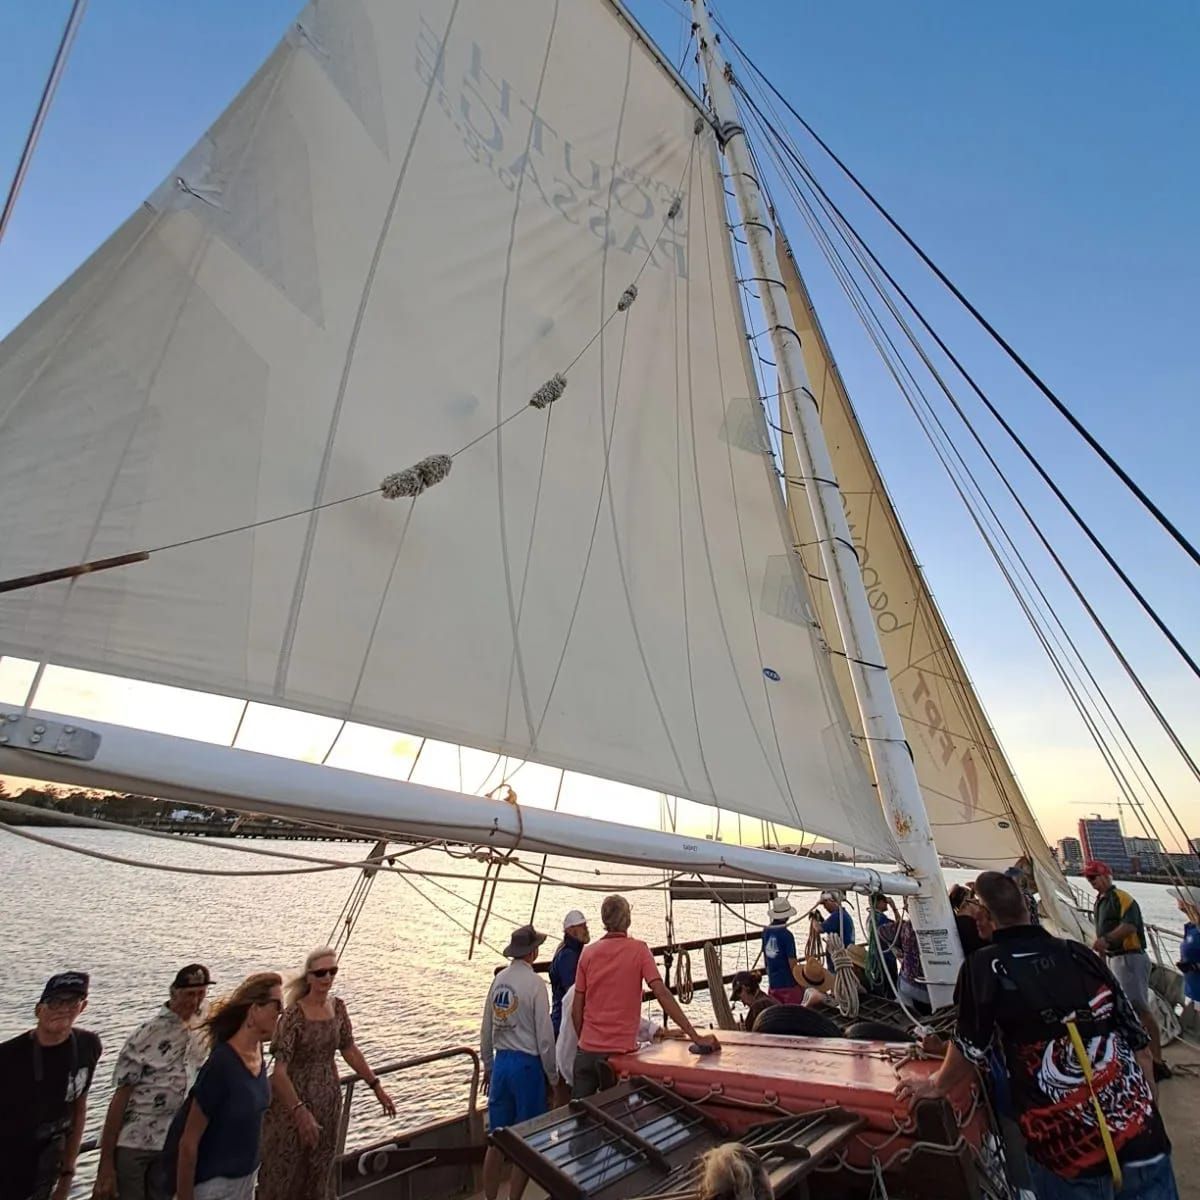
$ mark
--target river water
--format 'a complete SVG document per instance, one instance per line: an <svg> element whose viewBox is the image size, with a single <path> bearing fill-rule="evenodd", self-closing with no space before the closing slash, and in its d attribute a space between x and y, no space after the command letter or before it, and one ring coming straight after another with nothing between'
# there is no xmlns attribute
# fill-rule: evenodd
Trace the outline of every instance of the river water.
<svg viewBox="0 0 1200 1200"><path fill-rule="evenodd" d="M89 1107L89 1133L98 1132L110 1092L112 1070L123 1039L163 1000L176 969L195 960L209 965L218 995L254 971L296 972L308 950L329 940L357 872L342 870L296 875L196 875L117 864L18 839L0 830L0 911L4 916L6 972L0 994L0 1041L29 1028L42 983L51 973L69 968L91 973L91 999L79 1026L97 1031L105 1047ZM426 873L448 872L468 878L379 874L344 955L337 984L355 1025L356 1039L373 1067L445 1047L476 1044L484 996L510 929L531 919L536 889L532 875L509 868L496 891L483 945L468 958L469 933L481 894L480 864L424 849L397 861ZM181 844L120 832L51 829L34 831L71 846L155 864L223 872L275 871L304 865L223 850L224 846L251 847L351 862L369 852L363 844L199 839ZM661 878L651 871L551 859L546 870L559 882L539 889L535 923L550 934L544 953L551 954L563 913L578 906L599 930L598 908L604 892L623 891L633 903L633 934L653 944L665 943L665 896L643 888ZM395 1125L381 1117L371 1096L356 1098L348 1144L358 1144L465 1108L470 1074L468 1059L458 1058L391 1077L387 1084L400 1109ZM675 904L675 937L683 941L743 929L742 913L695 901ZM1177 930L1182 923L1163 885L1131 884L1147 921ZM750 964L758 954L756 943L724 947L725 972ZM706 993L697 992L689 1013L699 1027L713 1020ZM802 913L815 902L815 893L797 891L791 897ZM85 1195L92 1165L84 1162L76 1191ZM693 954L693 975L703 978L703 955ZM753 906L743 918L757 926L763 914ZM525 864L537 869L541 858L524 855ZM950 880L967 879L972 873L951 871Z"/></svg>

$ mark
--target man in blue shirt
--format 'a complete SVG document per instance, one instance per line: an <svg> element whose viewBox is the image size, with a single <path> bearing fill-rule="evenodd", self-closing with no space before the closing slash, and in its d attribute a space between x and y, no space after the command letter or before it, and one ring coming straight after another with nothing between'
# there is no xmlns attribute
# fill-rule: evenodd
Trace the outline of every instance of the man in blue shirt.
<svg viewBox="0 0 1200 1200"><path fill-rule="evenodd" d="M786 922L798 912L786 897L778 896L768 906L769 923L762 931L763 955L767 973L769 994L783 1004L802 1004L805 988L797 985L794 972L797 965L797 951L794 937Z"/></svg>
<svg viewBox="0 0 1200 1200"><path fill-rule="evenodd" d="M549 970L552 997L551 1018L556 1039L561 1026L563 998L574 983L580 955L590 938L585 915L579 910L570 910L563 920L563 938L553 955Z"/></svg>
<svg viewBox="0 0 1200 1200"><path fill-rule="evenodd" d="M820 925L821 934L837 934L845 947L855 943L855 927L849 911L844 908L842 894L837 891L823 891L820 897L820 904L829 914ZM833 970L832 955L826 951L826 969Z"/></svg>

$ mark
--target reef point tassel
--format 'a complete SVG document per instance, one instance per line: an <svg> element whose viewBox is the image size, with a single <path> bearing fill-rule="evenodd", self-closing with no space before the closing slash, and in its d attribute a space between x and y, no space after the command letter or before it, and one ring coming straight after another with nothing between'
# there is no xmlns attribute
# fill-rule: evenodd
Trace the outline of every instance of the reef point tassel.
<svg viewBox="0 0 1200 1200"><path fill-rule="evenodd" d="M547 407L560 397L566 389L567 383L566 377L559 372L538 388L533 394L530 400L530 406L539 409L543 409Z"/></svg>
<svg viewBox="0 0 1200 1200"><path fill-rule="evenodd" d="M442 481L449 475L452 465L452 458L445 454L435 454L427 457L411 467L387 476L381 482L380 489L385 499L393 500L405 497L417 497L426 489Z"/></svg>
<svg viewBox="0 0 1200 1200"><path fill-rule="evenodd" d="M624 291L617 304L617 310L621 312L627 311L632 305L637 298L638 292L636 284L630 284Z"/></svg>

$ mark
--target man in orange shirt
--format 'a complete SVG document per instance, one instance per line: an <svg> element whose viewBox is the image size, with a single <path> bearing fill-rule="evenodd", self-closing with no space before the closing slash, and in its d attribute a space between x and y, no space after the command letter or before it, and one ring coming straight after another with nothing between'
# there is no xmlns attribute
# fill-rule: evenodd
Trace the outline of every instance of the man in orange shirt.
<svg viewBox="0 0 1200 1200"><path fill-rule="evenodd" d="M646 943L628 936L631 919L630 904L619 894L605 898L600 912L606 935L584 948L577 970L571 1018L580 1039L575 1061L572 1097L585 1099L613 1082L607 1063L609 1056L636 1050L641 1010L642 983L646 983L665 1012L695 1045L720 1049L715 1035L699 1035L664 983Z"/></svg>

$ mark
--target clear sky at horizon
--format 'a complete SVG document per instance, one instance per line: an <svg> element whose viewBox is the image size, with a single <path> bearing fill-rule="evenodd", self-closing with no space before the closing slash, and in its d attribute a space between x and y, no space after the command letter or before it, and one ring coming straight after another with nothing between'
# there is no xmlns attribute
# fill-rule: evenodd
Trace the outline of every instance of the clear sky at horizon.
<svg viewBox="0 0 1200 1200"><path fill-rule="evenodd" d="M1200 364L1195 327L1200 311L1200 158L1200 8L1180 0L1135 9L1110 2L976 6L920 3L795 4L794 0L728 1L718 7L742 45L1187 533L1200 542L1200 495L1194 463ZM0 258L0 335L16 325L151 192L257 67L299 9L295 0L209 0L194 6L140 0L93 0ZM924 567L1008 753L1051 840L1071 832L1080 814L1111 808L1117 791L910 417L793 211L780 209L866 430ZM979 335L814 150L812 156L824 182L964 357L1195 655L1200 652L1194 568L1143 515L1038 395ZM1195 679L1136 612L1017 458L987 427L997 452L1195 753L1200 751ZM0 11L0 180L14 165L69 5L68 0L18 0ZM1200 836L1200 788L1141 709L1077 607L1046 569L1047 590L1090 656L1192 834ZM679 62L689 27L676 0L631 0L630 6L674 61Z"/></svg>

